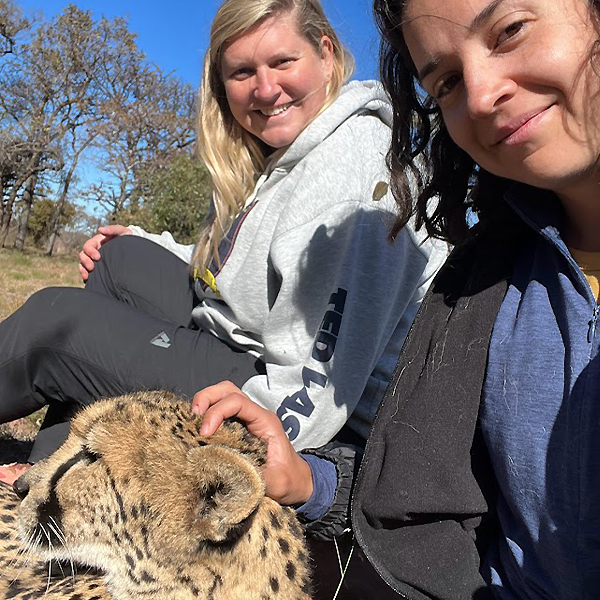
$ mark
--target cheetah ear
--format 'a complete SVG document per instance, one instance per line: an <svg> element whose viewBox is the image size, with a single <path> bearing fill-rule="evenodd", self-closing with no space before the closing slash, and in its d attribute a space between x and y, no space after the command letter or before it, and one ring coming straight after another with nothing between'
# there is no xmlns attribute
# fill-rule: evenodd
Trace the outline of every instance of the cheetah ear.
<svg viewBox="0 0 600 600"><path fill-rule="evenodd" d="M194 525L199 538L221 543L231 537L239 525L245 521L257 507L265 493L265 484L259 469L239 452L222 446L215 445L196 448L190 451L188 459L198 496L196 508L197 514L194 520Z"/></svg>

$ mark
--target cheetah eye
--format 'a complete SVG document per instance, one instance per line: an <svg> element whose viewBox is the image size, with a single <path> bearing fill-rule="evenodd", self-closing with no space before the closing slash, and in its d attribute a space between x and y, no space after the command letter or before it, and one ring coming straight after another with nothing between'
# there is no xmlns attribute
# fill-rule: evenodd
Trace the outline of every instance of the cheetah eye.
<svg viewBox="0 0 600 600"><path fill-rule="evenodd" d="M99 454L90 448L85 445L82 450L82 458L89 464L93 463L101 458L100 454Z"/></svg>

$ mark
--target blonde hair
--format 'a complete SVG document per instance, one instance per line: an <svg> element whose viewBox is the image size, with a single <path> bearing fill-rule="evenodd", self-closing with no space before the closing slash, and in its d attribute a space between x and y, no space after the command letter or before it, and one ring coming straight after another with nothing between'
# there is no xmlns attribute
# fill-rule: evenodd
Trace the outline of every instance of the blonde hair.
<svg viewBox="0 0 600 600"><path fill-rule="evenodd" d="M327 97L323 108L329 106L338 96L342 86L351 75L354 65L353 58L341 43L326 16L319 0L226 0L218 10L212 23L209 46L205 56L200 94L198 128L198 144L199 152L211 175L213 184L213 197L210 211L192 257L191 268L193 274L202 276L212 258L218 259L218 246L253 190L258 177L266 168L266 159L259 141L236 122L228 106L221 71L222 48L228 42L239 36L261 21L281 13L293 14L300 34L321 54L321 38L326 35L331 40L333 48L333 71L327 90Z"/></svg>

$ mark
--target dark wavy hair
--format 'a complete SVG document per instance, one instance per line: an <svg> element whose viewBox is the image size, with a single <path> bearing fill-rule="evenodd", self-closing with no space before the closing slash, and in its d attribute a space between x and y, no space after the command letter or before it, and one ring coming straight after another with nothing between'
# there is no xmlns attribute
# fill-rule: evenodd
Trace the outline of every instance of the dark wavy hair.
<svg viewBox="0 0 600 600"><path fill-rule="evenodd" d="M391 175L391 189L398 205L398 216L389 235L393 239L412 216L416 216L417 227L425 226L429 235L446 240L455 245L466 243L475 234L471 223L478 221L477 231L500 227L512 221L507 205L501 199L509 182L482 169L461 149L455 144L448 133L437 105L419 87L417 74L404 39L402 29L403 14L407 0L374 0L375 21L381 34L379 65L381 79L391 99L393 110L393 121L391 147L386 158ZM600 0L587 0L596 19L600 21ZM415 200L414 189L411 179L417 183L417 194Z"/></svg>

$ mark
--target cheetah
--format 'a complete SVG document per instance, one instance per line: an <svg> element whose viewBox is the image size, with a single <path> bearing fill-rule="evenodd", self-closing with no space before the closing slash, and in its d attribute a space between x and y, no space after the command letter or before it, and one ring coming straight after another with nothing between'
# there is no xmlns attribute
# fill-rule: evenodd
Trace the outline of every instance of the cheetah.
<svg viewBox="0 0 600 600"><path fill-rule="evenodd" d="M21 500L9 486L0 485L0 598L21 600L306 600L310 597L310 562L303 533L293 510L267 498L260 468L266 460L266 446L237 421L227 420L210 439L199 435L202 418L191 413L190 404L167 392L144 392L98 401L75 416L67 441L49 458L33 466L15 485Z"/></svg>

